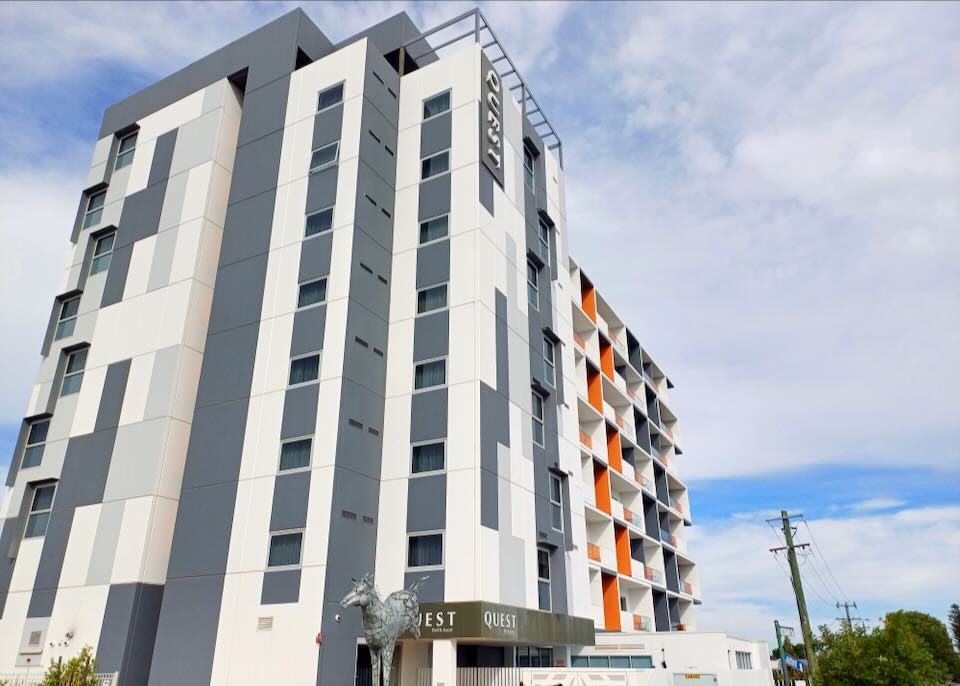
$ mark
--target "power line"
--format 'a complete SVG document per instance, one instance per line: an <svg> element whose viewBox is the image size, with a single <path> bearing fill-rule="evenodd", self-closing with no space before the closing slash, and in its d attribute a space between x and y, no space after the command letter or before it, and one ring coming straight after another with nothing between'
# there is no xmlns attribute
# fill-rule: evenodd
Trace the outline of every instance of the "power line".
<svg viewBox="0 0 960 686"><path fill-rule="evenodd" d="M841 596L846 602L848 599L847 595L839 584L830 567L813 533L808 521L804 519L800 519L806 527L811 540L830 577L834 583Z"/></svg>
<svg viewBox="0 0 960 686"><path fill-rule="evenodd" d="M812 579L808 575L807 579L809 587L826 607L827 607L832 611L834 604L830 601L826 600L821 594L816 585L812 583ZM800 556L804 561L802 567L807 567L806 561L809 557L809 554L805 555ZM809 567L816 575L816 569L812 566ZM823 590L827 592L827 596L831 594L824 588ZM823 584L821 579L821 584Z"/></svg>

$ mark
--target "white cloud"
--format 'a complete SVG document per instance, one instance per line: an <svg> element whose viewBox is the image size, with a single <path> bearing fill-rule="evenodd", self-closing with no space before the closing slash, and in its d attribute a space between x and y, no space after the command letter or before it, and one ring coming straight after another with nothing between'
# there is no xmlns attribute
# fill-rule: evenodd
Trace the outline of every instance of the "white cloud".
<svg viewBox="0 0 960 686"><path fill-rule="evenodd" d="M890 497L878 497L864 500L853 504L849 506L853 511L863 512L892 509L901 507L907 503L904 500Z"/></svg>
<svg viewBox="0 0 960 686"><path fill-rule="evenodd" d="M956 585L955 571L960 565L960 506L905 509L894 513L858 514L849 518L826 518L810 521L810 530L801 524L795 536L796 543L815 543L820 546L801 559L801 575L809 608L814 624L831 623L838 615L834 603L838 600L856 602L862 616L874 619L896 609L919 609L944 617ZM778 562L768 550L784 543L764 520L774 514L755 513L752 518L741 517L711 521L688 530L690 551L698 565L704 602L698 615L699 629L722 629L745 637L768 638L775 618L786 624L798 622L784 554Z"/></svg>

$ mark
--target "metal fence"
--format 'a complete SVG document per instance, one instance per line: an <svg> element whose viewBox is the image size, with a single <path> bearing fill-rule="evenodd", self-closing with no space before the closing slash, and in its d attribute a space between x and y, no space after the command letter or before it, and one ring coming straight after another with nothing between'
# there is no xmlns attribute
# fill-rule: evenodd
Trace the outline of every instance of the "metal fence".
<svg viewBox="0 0 960 686"><path fill-rule="evenodd" d="M0 674L0 686L39 686L43 680L44 676L43 670L38 667L33 674L20 673L10 674ZM96 686L117 686L119 673L101 673L94 675Z"/></svg>

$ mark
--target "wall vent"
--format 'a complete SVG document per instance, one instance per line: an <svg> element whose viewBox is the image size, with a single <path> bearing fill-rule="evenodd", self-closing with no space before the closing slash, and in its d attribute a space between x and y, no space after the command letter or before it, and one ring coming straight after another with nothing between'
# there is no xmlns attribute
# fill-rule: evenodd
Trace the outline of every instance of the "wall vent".
<svg viewBox="0 0 960 686"><path fill-rule="evenodd" d="M355 428L362 429L364 425L360 422L353 419L349 419L348 422L349 425Z"/></svg>
<svg viewBox="0 0 960 686"><path fill-rule="evenodd" d="M272 615L267 617L258 617L257 624L257 631L271 631L273 627L273 619Z"/></svg>
<svg viewBox="0 0 960 686"><path fill-rule="evenodd" d="M348 519L356 520L357 514L353 512L346 510L341 510L341 517Z"/></svg>
<svg viewBox="0 0 960 686"><path fill-rule="evenodd" d="M375 436L379 436L380 432L376 429L371 427L368 427L368 432L373 435Z"/></svg>
<svg viewBox="0 0 960 686"><path fill-rule="evenodd" d="M365 514L362 518L363 522L369 524L373 524L374 522L374 518L370 516L366 515Z"/></svg>

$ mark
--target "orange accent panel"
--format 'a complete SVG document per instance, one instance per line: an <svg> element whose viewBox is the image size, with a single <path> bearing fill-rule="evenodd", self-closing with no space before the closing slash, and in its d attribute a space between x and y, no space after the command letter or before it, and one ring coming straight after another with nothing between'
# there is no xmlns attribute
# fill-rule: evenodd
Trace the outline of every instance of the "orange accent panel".
<svg viewBox="0 0 960 686"><path fill-rule="evenodd" d="M613 349L611 345L602 338L600 340L600 357L601 369L606 376L613 381L614 369L614 364Z"/></svg>
<svg viewBox="0 0 960 686"><path fill-rule="evenodd" d="M599 372L594 368L588 365L587 370L588 398L590 405L600 413L603 414L602 386Z"/></svg>
<svg viewBox="0 0 960 686"><path fill-rule="evenodd" d="M617 571L630 577L632 574L629 534L625 528L615 524L615 537L617 564Z"/></svg>
<svg viewBox="0 0 960 686"><path fill-rule="evenodd" d="M590 436L585 432L581 430L580 433L580 442L585 446L592 449L592 440Z"/></svg>
<svg viewBox="0 0 960 686"><path fill-rule="evenodd" d="M649 581L652 581L654 577L654 570L650 567L645 566L645 579Z"/></svg>
<svg viewBox="0 0 960 686"><path fill-rule="evenodd" d="M611 495L609 474L607 469L601 465L594 463L595 496L596 507L607 514L611 514Z"/></svg>
<svg viewBox="0 0 960 686"><path fill-rule="evenodd" d="M632 511L625 507L623 508L624 512L624 519L629 522L632 522L633 516L633 515Z"/></svg>
<svg viewBox="0 0 960 686"><path fill-rule="evenodd" d="M599 562L601 561L601 554L599 546L595 544L591 543L587 543L587 553L588 559L593 560Z"/></svg>
<svg viewBox="0 0 960 686"><path fill-rule="evenodd" d="M586 342L584 338L575 332L573 336L575 341L575 342L580 348L585 350Z"/></svg>
<svg viewBox="0 0 960 686"><path fill-rule="evenodd" d="M596 322L596 293L594 288L589 281L581 277L582 284L581 291L581 304L584 311L590 318L594 322Z"/></svg>
<svg viewBox="0 0 960 686"><path fill-rule="evenodd" d="M622 473L622 461L621 444L618 431L608 425L606 426L607 442L607 453L608 461L611 467Z"/></svg>
<svg viewBox="0 0 960 686"><path fill-rule="evenodd" d="M612 631L621 631L619 596L618 582L615 576L605 574L601 574L602 589L604 613L604 629Z"/></svg>
<svg viewBox="0 0 960 686"><path fill-rule="evenodd" d="M635 631L642 631L642 616L634 614L633 617L633 627Z"/></svg>

